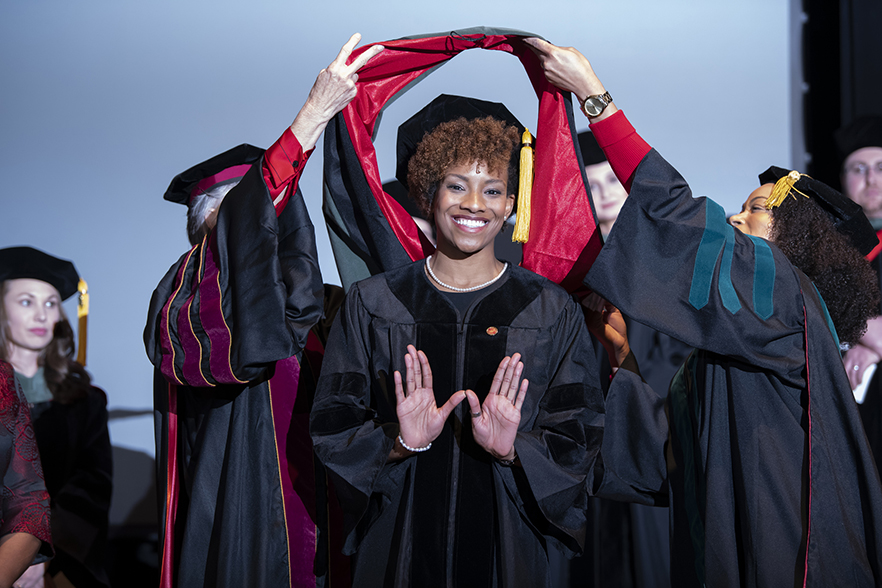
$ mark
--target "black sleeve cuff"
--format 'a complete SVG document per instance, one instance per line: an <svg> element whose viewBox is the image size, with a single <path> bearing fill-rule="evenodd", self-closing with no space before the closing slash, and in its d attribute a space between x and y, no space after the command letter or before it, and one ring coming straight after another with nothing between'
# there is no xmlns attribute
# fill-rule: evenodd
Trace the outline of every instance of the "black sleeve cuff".
<svg viewBox="0 0 882 588"><path fill-rule="evenodd" d="M643 379L641 374L639 368L636 358L633 353L630 349L628 354L619 367L619 369L624 369L633 373Z"/></svg>

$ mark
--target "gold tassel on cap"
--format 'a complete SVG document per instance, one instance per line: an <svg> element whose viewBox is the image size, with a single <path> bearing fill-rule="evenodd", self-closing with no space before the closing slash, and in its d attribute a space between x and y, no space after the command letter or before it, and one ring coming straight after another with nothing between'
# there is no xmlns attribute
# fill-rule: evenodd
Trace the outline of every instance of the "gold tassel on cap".
<svg viewBox="0 0 882 588"><path fill-rule="evenodd" d="M525 129L522 138L522 145L520 155L520 170L516 221L512 242L526 243L529 237L531 205L531 192L533 180L533 166L534 156L532 144L534 139L529 131Z"/></svg>
<svg viewBox="0 0 882 588"><path fill-rule="evenodd" d="M765 205L769 209L780 206L791 191L794 191L806 197L810 197L794 187L795 183L804 175L794 170L781 178L776 182L770 195L767 199Z"/></svg>
<svg viewBox="0 0 882 588"><path fill-rule="evenodd" d="M87 326L88 315L89 311L89 296L87 283L81 278L78 283L79 299L77 312L78 316L78 334L77 357L76 361L82 366L86 367Z"/></svg>

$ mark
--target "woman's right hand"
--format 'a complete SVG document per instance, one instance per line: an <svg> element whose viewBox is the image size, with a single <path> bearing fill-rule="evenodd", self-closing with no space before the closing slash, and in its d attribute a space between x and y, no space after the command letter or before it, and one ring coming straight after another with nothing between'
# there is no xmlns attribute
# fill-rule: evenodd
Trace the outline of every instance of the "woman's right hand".
<svg viewBox="0 0 882 588"><path fill-rule="evenodd" d="M356 97L357 89L358 71L385 48L380 45L373 45L361 54L350 63L346 63L361 38L361 34L355 33L342 48L332 63L326 68L320 71L305 103L297 115L290 128L305 152L312 148L330 120Z"/></svg>
<svg viewBox="0 0 882 588"><path fill-rule="evenodd" d="M422 351L417 351L413 345L408 345L405 358L406 374L404 385L399 371L395 371L394 378L397 403L397 414L399 422L401 439L410 447L419 448L426 446L438 437L448 417L453 410L465 397L464 392L457 392L441 407L437 407L432 384L432 374L427 357Z"/></svg>
<svg viewBox="0 0 882 588"><path fill-rule="evenodd" d="M530 37L523 40L533 51L537 57L548 81L563 90L573 92L581 104L588 96L603 94L606 90L594 71L588 59L573 47L560 47L535 37ZM615 113L617 109L614 104L610 104L600 115L590 120L594 122L604 119Z"/></svg>

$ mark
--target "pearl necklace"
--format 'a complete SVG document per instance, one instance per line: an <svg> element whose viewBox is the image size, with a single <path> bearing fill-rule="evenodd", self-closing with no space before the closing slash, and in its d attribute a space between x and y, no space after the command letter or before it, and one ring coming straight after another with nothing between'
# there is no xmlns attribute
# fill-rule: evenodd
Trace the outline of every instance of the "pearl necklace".
<svg viewBox="0 0 882 588"><path fill-rule="evenodd" d="M475 291L486 287L494 283L502 277L508 266L508 262L505 262L501 271L494 277L485 283L475 286L467 288L460 288L449 285L440 280L434 273L431 267L430 262L433 256L429 256L426 261L426 268L431 278L438 284L443 287L453 291L462 293Z"/></svg>

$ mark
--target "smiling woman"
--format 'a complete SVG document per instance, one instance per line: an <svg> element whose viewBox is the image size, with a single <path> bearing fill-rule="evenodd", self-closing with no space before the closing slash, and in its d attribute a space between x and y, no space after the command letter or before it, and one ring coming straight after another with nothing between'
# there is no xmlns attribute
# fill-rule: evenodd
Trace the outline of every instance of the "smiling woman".
<svg viewBox="0 0 882 588"><path fill-rule="evenodd" d="M329 338L311 418L311 430L317 454L329 469L346 515L347 549L353 555L356 586L412 585L547 586L549 540L571 552L581 551L585 525L586 487L598 450L602 428L602 405L591 348L581 311L564 290L532 272L500 262L495 256L494 239L515 207L519 124L502 105L443 95L401 127L399 134L399 179L406 168L410 196L431 214L437 233L437 249L430 257L353 284Z"/></svg>
<svg viewBox="0 0 882 588"><path fill-rule="evenodd" d="M515 199L514 194L509 192L506 180L500 172L489 169L486 164L477 161L451 165L446 171L439 185L432 210L432 215L435 225L438 248L447 250L448 255L455 255L454 250L467 255L487 250L488 256L494 252L493 243L496 235L502 228L514 205Z"/></svg>

